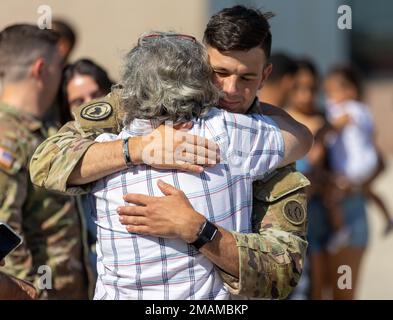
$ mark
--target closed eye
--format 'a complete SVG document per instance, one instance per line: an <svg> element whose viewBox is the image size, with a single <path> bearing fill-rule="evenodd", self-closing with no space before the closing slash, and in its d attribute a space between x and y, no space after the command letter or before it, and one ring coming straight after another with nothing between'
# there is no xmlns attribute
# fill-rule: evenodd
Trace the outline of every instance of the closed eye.
<svg viewBox="0 0 393 320"><path fill-rule="evenodd" d="M220 76L224 77L229 75L227 72L223 71L214 70L214 73Z"/></svg>

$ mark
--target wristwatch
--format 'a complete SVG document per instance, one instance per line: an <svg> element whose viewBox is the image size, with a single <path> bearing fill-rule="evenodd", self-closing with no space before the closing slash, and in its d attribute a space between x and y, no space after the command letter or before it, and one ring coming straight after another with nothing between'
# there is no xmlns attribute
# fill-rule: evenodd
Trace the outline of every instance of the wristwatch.
<svg viewBox="0 0 393 320"><path fill-rule="evenodd" d="M215 225L208 220L206 219L204 223L201 227L198 233L198 238L192 243L190 244L197 250L198 250L204 245L209 242L213 240L217 233L218 229Z"/></svg>

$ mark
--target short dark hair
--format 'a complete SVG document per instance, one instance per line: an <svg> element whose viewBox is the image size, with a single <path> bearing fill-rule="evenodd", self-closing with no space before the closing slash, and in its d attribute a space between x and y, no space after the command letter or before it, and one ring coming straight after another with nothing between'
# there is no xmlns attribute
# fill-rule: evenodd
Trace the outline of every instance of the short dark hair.
<svg viewBox="0 0 393 320"><path fill-rule="evenodd" d="M332 76L338 76L340 79L341 85L346 87L349 86L353 86L357 92L359 98L361 98L363 91L363 84L362 77L360 72L354 65L348 64L341 64L335 66L331 68L327 74L327 77Z"/></svg>
<svg viewBox="0 0 393 320"><path fill-rule="evenodd" d="M24 24L17 24L9 26L0 32L0 76L4 77L7 81L18 81L24 78L30 65L39 57L50 59L53 53L54 53L60 36L53 31L46 29L43 30L34 25Z"/></svg>
<svg viewBox="0 0 393 320"><path fill-rule="evenodd" d="M113 84L113 82L109 77L106 71L100 66L91 60L86 58L84 59L80 59L71 64L67 65L64 70L63 75L62 87L66 88L66 87L70 81L76 74L83 75L91 76L100 88L107 93L109 93Z"/></svg>
<svg viewBox="0 0 393 320"><path fill-rule="evenodd" d="M111 90L111 88L114 83L109 77L106 71L100 66L91 60L89 59L79 59L73 63L66 66L63 72L61 84L60 89L58 96L60 111L60 116L62 125L63 124L73 119L69 109L67 87L72 78L76 75L84 75L92 77L97 84L99 88L103 91L104 95L108 94Z"/></svg>
<svg viewBox="0 0 393 320"><path fill-rule="evenodd" d="M295 60L290 57L289 55L282 53L276 53L270 56L269 62L273 64L273 68L271 73L267 81L271 83L273 83L281 80L284 76L289 75L293 76L297 73L298 67Z"/></svg>
<svg viewBox="0 0 393 320"><path fill-rule="evenodd" d="M260 10L246 7L241 5L238 5L233 7L224 9L211 17L205 30L203 40L205 44L214 48L220 51L224 51L237 50L246 51L256 47L262 48L267 58L270 57L272 37L268 20L275 15L270 12L262 13Z"/></svg>
<svg viewBox="0 0 393 320"><path fill-rule="evenodd" d="M314 78L315 78L318 83L319 79L319 72L313 61L310 59L305 57L297 60L296 62L298 69L298 71L305 70L311 73Z"/></svg>
<svg viewBox="0 0 393 320"><path fill-rule="evenodd" d="M64 21L66 20L58 19L54 19L52 22L52 29L60 35L60 37L66 39L70 44L70 49L72 50L77 40L76 32L75 32L73 27L69 24L71 23Z"/></svg>

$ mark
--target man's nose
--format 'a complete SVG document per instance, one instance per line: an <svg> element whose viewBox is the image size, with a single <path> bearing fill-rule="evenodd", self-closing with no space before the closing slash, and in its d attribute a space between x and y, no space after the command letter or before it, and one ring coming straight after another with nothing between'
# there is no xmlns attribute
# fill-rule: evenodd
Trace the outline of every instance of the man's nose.
<svg viewBox="0 0 393 320"><path fill-rule="evenodd" d="M237 94L238 90L237 85L237 78L234 76L230 77L227 77L224 82L223 91L228 95L232 95Z"/></svg>

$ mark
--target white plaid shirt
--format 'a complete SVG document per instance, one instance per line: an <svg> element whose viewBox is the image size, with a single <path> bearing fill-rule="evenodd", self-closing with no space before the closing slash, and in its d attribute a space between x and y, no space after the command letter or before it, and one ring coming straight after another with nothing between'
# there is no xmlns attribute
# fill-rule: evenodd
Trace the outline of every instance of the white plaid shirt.
<svg viewBox="0 0 393 320"><path fill-rule="evenodd" d="M96 207L96 222L98 229L97 251L98 257L97 265L98 273L95 295L94 299L230 299L230 295L211 261L180 239L167 239L128 233L124 226L120 224L116 210L118 206L127 205L121 197L128 193L139 193L154 196L163 196L157 186L157 180L160 179L184 191L195 210L204 215L212 222L230 231L251 232L252 182L258 178L262 178L280 164L284 153L284 143L280 130L270 118L258 114L248 115L236 114L213 108L207 118L194 120L194 126L188 133L205 137L216 142L220 146L221 163L198 174L187 173L174 170L157 170L145 165L140 165L108 176L95 183L93 190ZM155 126L151 121L138 119L134 121L117 136L105 133L98 137L97 141L110 141L151 132Z"/></svg>

